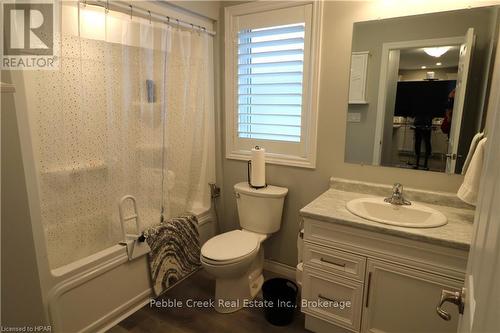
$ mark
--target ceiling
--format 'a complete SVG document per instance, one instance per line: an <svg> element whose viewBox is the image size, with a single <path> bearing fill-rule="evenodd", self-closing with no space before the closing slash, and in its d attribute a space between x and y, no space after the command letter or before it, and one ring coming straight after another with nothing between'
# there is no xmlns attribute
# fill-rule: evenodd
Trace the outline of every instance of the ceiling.
<svg viewBox="0 0 500 333"><path fill-rule="evenodd" d="M400 69L407 70L422 69L421 66L426 66L426 69L436 69L454 67L458 67L459 53L460 45L455 45L449 50L439 58L433 57L424 52L424 48L416 48L404 49L400 50ZM436 65L439 61L442 65Z"/></svg>

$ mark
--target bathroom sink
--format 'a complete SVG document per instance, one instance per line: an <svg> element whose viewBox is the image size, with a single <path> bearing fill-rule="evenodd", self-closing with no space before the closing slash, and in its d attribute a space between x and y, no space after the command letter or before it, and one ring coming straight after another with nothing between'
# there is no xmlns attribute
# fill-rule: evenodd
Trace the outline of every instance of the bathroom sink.
<svg viewBox="0 0 500 333"><path fill-rule="evenodd" d="M385 202L383 198L362 198L349 201L346 205L347 210L356 215L362 218L380 223L413 228L427 228L441 226L447 224L447 218L439 211L423 205L413 203L410 205L396 205Z"/></svg>

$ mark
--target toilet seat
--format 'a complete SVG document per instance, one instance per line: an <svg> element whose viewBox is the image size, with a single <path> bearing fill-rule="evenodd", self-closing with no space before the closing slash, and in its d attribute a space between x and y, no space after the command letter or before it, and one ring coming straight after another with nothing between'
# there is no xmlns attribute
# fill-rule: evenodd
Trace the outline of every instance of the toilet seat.
<svg viewBox="0 0 500 333"><path fill-rule="evenodd" d="M247 257L251 256L259 250L260 246L260 242L259 238L256 234L239 230L234 230L216 236L208 240L202 247L201 252L202 260L213 265L225 265L243 260Z"/></svg>

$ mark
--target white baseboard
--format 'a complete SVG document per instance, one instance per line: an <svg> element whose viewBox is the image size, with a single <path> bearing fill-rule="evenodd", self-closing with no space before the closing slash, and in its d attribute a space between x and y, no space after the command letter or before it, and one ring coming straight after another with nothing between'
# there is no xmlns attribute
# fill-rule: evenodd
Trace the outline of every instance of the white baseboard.
<svg viewBox="0 0 500 333"><path fill-rule="evenodd" d="M265 270L278 274L291 280L294 281L296 280L296 268L291 266L286 265L273 260L265 259L264 264L264 270Z"/></svg>

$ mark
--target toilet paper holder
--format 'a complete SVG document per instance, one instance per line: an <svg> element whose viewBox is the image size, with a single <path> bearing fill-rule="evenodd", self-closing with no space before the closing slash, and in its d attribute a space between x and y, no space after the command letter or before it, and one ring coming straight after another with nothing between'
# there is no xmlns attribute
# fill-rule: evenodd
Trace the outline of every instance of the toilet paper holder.
<svg viewBox="0 0 500 333"><path fill-rule="evenodd" d="M251 182L251 177L250 177L252 165L252 160L248 160L247 163L247 181L250 187L257 189L266 188L267 186L267 181L265 185L261 186L254 186Z"/></svg>

